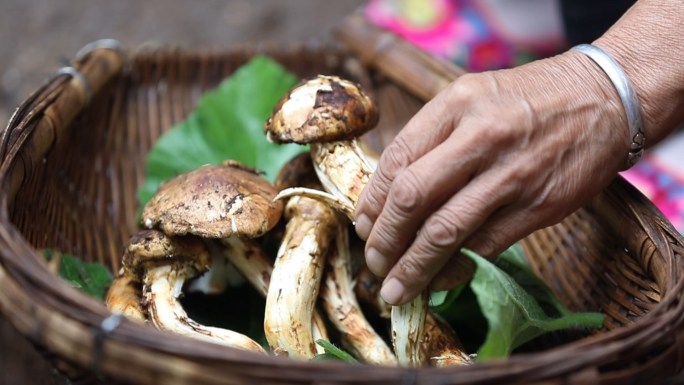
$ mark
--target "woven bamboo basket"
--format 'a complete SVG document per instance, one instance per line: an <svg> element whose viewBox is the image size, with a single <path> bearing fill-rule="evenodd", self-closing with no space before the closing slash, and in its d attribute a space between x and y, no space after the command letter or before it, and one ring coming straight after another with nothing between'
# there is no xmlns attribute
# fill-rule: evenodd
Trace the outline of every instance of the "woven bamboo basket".
<svg viewBox="0 0 684 385"><path fill-rule="evenodd" d="M601 311L607 316L602 330L541 351L515 354L510 359L448 369L357 366L328 362L304 362L252 354L167 333L123 319L116 323L104 305L76 290L49 271L39 249L52 248L105 264L117 271L126 239L136 230L136 189L143 179L145 156L156 138L187 116L200 96L257 53L267 54L301 77L322 73L348 76L358 80L374 92L382 108L381 128L367 138L372 147L381 148L421 104L461 71L415 52L392 36L381 36L350 19L351 27L339 36L345 47L258 47L197 51L169 48L123 50L102 42L86 48L18 108L0 139L0 311L18 330L72 376L85 374L111 383L162 384L540 384L632 384L659 383L684 369L684 287L682 258L684 240L647 199L619 177L589 204L554 226L537 231L522 241L532 266L570 309Z"/></svg>

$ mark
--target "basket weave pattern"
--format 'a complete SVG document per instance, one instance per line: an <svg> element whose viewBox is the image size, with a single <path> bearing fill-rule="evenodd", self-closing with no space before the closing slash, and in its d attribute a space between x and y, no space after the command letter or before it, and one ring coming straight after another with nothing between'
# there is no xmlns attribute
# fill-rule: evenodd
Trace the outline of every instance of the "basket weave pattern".
<svg viewBox="0 0 684 385"><path fill-rule="evenodd" d="M247 353L170 334L124 320L111 330L102 324L112 316L102 304L74 290L48 270L38 250L50 248L98 261L117 271L125 242L136 229L136 188L143 181L145 156L156 138L186 117L202 94L257 53L267 53L302 78L320 73L362 77L379 97L385 130L372 139L379 147L420 104L414 95L384 76L374 76L371 83L348 52L330 48L261 48L198 52L164 49L123 52L113 49L97 49L78 56L71 65L81 76L62 72L26 100L9 123L0 143L0 310L16 328L56 359L78 368L100 372L115 381L145 384L245 384L249 383L384 384L577 383L642 384L671 376L684 368L684 285L682 260L684 240L644 197L620 178L588 205L554 226L537 231L522 241L533 268L553 289L562 301L574 310L600 310L607 315L604 328L584 338L538 353L517 354L507 360L451 369L408 369L362 366L351 369L346 365L324 362L308 363Z"/></svg>

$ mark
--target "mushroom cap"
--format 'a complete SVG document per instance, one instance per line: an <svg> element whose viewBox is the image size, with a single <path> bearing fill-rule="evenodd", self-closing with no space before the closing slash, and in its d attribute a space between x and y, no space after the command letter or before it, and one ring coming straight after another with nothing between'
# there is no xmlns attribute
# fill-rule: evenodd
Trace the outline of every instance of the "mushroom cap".
<svg viewBox="0 0 684 385"><path fill-rule="evenodd" d="M375 126L379 119L379 111L377 106L370 96L363 91L358 84L333 76L320 75L315 78L303 81L292 89L275 107L271 116L265 124L265 131L268 139L273 142L280 143L297 143L302 144L318 142L326 142L351 139L360 136Z"/></svg>
<svg viewBox="0 0 684 385"><path fill-rule="evenodd" d="M209 251L200 238L193 236L186 236L170 237L158 230L141 230L130 237L122 259L123 266L126 273L141 278L149 267L170 264L182 264L201 272L209 269L210 261Z"/></svg>
<svg viewBox="0 0 684 385"><path fill-rule="evenodd" d="M295 187L304 187L322 189L321 184L315 171L310 152L305 152L297 155L290 159L279 171L275 179L275 186L278 191L288 188Z"/></svg>
<svg viewBox="0 0 684 385"><path fill-rule="evenodd" d="M144 208L142 214L143 223L148 228L158 227L170 235L182 235L188 233L207 238L224 238L233 235L252 237L259 237L268 231L278 222L283 210L282 202L272 200L277 192L274 186L260 176L257 171L234 161L228 161L218 165L206 165L176 177L162 184L155 195Z"/></svg>

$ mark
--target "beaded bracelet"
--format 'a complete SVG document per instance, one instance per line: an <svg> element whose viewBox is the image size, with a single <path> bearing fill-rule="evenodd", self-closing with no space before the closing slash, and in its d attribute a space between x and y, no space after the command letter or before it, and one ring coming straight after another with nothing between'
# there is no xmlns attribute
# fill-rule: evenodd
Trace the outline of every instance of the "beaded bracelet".
<svg viewBox="0 0 684 385"><path fill-rule="evenodd" d="M631 141L626 162L622 170L626 170L634 165L642 155L645 147L645 135L643 131L643 125L638 98L631 85L628 79L618 64L609 54L600 48L589 44L580 44L570 49L582 53L591 59L602 69L612 82L620 98L626 114Z"/></svg>

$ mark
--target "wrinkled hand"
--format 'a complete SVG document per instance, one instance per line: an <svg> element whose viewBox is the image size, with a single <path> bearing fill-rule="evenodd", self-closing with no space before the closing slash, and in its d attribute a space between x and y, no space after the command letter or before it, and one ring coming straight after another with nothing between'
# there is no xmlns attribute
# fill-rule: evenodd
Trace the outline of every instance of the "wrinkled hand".
<svg viewBox="0 0 684 385"><path fill-rule="evenodd" d="M390 304L401 304L410 300L429 285L434 290L446 290L465 282L474 269L471 262L457 252L463 246L490 258L533 231L557 222L587 202L613 179L626 158L628 130L617 94L599 68L577 53L569 53L509 70L467 75L458 79L427 104L413 117L382 154L376 172L362 194L356 210L356 231L366 242L366 262L375 275L386 276L381 294Z"/></svg>

